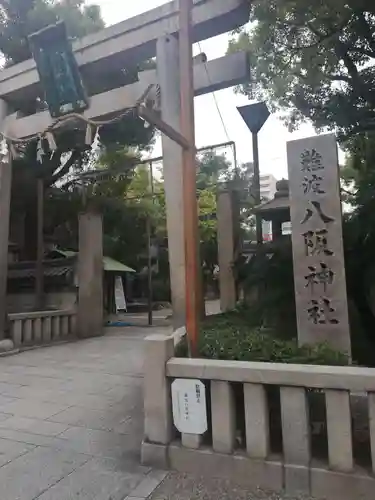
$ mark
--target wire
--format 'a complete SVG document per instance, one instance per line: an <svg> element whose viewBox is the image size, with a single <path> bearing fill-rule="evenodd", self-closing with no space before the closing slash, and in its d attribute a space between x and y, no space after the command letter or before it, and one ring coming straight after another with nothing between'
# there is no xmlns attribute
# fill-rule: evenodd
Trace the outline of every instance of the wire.
<svg viewBox="0 0 375 500"><path fill-rule="evenodd" d="M218 113L225 133L228 141L230 141L229 133L222 115L215 92L212 92L212 94ZM209 73L208 67L206 62L204 62L204 64L208 79L209 82L212 86L212 82L211 77ZM200 41L199 43L198 41L198 46L201 53L203 52Z"/></svg>

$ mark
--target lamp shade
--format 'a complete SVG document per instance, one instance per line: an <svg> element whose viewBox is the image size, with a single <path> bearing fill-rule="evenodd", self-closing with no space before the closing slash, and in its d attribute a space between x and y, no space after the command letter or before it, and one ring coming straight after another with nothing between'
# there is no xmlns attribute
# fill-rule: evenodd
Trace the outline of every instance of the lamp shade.
<svg viewBox="0 0 375 500"><path fill-rule="evenodd" d="M237 107L238 110L250 131L253 133L257 133L259 132L270 115L270 113L265 102L261 102L253 104L247 105L241 107Z"/></svg>

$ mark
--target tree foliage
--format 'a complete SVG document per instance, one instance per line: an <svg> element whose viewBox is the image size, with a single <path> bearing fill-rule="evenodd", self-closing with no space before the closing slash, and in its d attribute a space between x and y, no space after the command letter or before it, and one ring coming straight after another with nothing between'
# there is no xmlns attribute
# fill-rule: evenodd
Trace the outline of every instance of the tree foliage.
<svg viewBox="0 0 375 500"><path fill-rule="evenodd" d="M104 23L101 17L100 8L96 5L86 5L83 0L0 0L0 51L4 58L7 65L16 64L31 58L31 54L27 38L31 34L43 28L60 20L65 21L69 36L73 38L79 38L104 28Z"/></svg>
<svg viewBox="0 0 375 500"><path fill-rule="evenodd" d="M373 0L293 0L255 0L251 6L250 28L235 36L229 46L229 52L248 48L251 58L252 76L251 83L242 87L242 92L257 98L266 98L276 107L287 111L288 124L295 127L301 119L309 118L316 127L327 127L338 131L343 139L363 131L375 130L375 5Z"/></svg>
<svg viewBox="0 0 375 500"><path fill-rule="evenodd" d="M26 214L25 230L26 248L25 258L34 258L36 242L36 187L38 178L42 177L52 220L56 215L59 225L64 212L59 211L64 200L70 200L71 207L67 207L66 214L71 214L77 206L76 200L77 190L71 186L65 191L60 184L68 173L78 173L84 170L94 159L90 151L84 143L84 131L72 129L60 132L56 138L57 150L48 152L48 143L44 141L46 152L42 164L38 163L36 154L37 146L36 141L28 143L14 162L14 173L12 207L12 214L15 219L20 214ZM36 31L60 20L65 21L69 36L73 39L101 30L104 26L99 7L95 5L86 5L84 0L0 0L0 51L7 66L19 63L31 57L27 36ZM129 116L114 124L102 127L99 132L100 155L112 155L112 163L125 162L124 145L139 152L149 146L154 134L154 129L145 129L143 121L133 116ZM30 102L24 111L33 113L36 109L36 102Z"/></svg>
<svg viewBox="0 0 375 500"><path fill-rule="evenodd" d="M146 163L135 166L140 159L135 149L124 148L116 151L104 151L95 165L98 173L103 169L108 173L102 176L98 175L87 180L86 186L82 186L82 177L78 175L73 181L69 180L58 188L53 189L49 198L47 210L46 232L61 246L77 248L78 239L77 215L84 205L88 204L103 214L104 230L104 252L139 269L144 265L144 257L147 253L147 221L151 222L153 239L162 247L166 247L167 238L165 192L162 171L154 170L153 187L151 191L149 167ZM217 262L217 244L216 195L221 182L231 177L230 166L225 157L207 153L198 158L197 200L199 208L199 228L202 260L211 274ZM127 163L132 166L119 175L119 168Z"/></svg>

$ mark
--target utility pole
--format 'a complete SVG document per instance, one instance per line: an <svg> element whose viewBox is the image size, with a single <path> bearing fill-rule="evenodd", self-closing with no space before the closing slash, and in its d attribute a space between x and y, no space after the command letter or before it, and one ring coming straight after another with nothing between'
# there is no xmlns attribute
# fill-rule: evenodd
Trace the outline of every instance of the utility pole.
<svg viewBox="0 0 375 500"><path fill-rule="evenodd" d="M197 356L198 352L197 345L199 330L199 307L202 297L198 254L198 216L196 190L196 157L194 111L194 88L192 55L192 16L193 0L179 0L180 10L180 86L181 108L181 135L188 141L188 147L183 149L183 196L186 264L186 323L189 346L191 356Z"/></svg>

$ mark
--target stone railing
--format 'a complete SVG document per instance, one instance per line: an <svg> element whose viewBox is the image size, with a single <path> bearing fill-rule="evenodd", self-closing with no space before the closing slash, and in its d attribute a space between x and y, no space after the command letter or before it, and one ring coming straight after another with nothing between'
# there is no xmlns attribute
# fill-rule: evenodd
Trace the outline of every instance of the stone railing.
<svg viewBox="0 0 375 500"><path fill-rule="evenodd" d="M54 341L59 341L71 337L75 334L76 314L75 310L59 310L57 311L47 311L9 314L11 339L12 339L16 348L33 345L46 344L50 343Z"/></svg>
<svg viewBox="0 0 375 500"><path fill-rule="evenodd" d="M331 500L374 499L375 484L375 369L343 367L277 364L176 358L174 354L174 337L153 336L146 339L144 402L145 410L145 437L142 446L142 460L146 464L214 477L227 477L244 486L277 491L285 490L291 494L306 493L318 498L327 498ZM173 425L171 398L171 381L182 378L201 380L206 386L208 432L203 436L178 433Z"/></svg>

